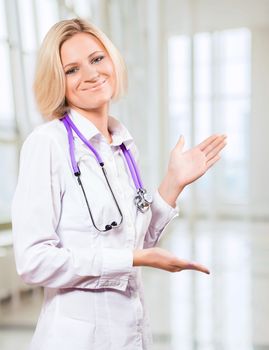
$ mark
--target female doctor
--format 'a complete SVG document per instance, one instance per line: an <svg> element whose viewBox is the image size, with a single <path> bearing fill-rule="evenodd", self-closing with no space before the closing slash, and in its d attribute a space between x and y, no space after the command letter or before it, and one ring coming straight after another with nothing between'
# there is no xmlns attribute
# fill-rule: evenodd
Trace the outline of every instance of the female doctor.
<svg viewBox="0 0 269 350"><path fill-rule="evenodd" d="M51 28L43 41L37 60L34 88L37 104L43 116L50 120L35 129L24 142L21 152L19 178L12 206L12 215L15 255L18 274L29 284L44 287L44 300L36 329L30 346L30 350L150 350L151 340L147 315L144 305L139 266L148 266L174 272L189 268L209 274L207 268L197 263L185 261L160 248L155 247L165 227L178 213L175 201L184 187L201 176L220 158L219 153L225 145L225 135L213 135L197 146L183 153L184 140L182 136L171 153L166 175L152 199L145 190L137 168L137 148L128 130L115 118L109 115L110 102L119 98L126 90L126 73L123 59L111 41L95 26L83 20L74 19L60 21Z"/></svg>

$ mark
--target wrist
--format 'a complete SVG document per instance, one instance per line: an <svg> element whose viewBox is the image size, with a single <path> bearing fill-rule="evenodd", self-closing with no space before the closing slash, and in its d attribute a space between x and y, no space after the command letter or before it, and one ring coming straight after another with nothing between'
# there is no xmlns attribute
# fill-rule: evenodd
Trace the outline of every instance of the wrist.
<svg viewBox="0 0 269 350"><path fill-rule="evenodd" d="M150 249L138 249L133 251L133 266L146 266L147 261L147 257Z"/></svg>
<svg viewBox="0 0 269 350"><path fill-rule="evenodd" d="M179 195L183 190L185 186L185 185L179 183L177 179L172 175L168 172L167 172L158 190L163 199L170 205L173 207L176 207L176 201Z"/></svg>
<svg viewBox="0 0 269 350"><path fill-rule="evenodd" d="M180 192L185 188L186 184L185 184L181 181L178 178L173 172L168 170L164 178L164 179L166 182L168 187L172 190Z"/></svg>

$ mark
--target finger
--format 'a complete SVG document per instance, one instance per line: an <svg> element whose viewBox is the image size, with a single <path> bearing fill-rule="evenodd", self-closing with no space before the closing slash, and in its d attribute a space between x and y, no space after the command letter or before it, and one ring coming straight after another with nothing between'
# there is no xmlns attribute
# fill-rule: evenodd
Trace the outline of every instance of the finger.
<svg viewBox="0 0 269 350"><path fill-rule="evenodd" d="M180 270L188 269L189 270L194 270L202 272L209 274L210 273L208 269L204 266L196 262L191 261L191 262L186 260L180 259L179 261L178 259L177 267L181 269Z"/></svg>
<svg viewBox="0 0 269 350"><path fill-rule="evenodd" d="M218 154L219 154L222 149L226 146L226 142L221 142L223 143L218 144L213 150L206 155L207 161L207 162L211 160L213 158Z"/></svg>
<svg viewBox="0 0 269 350"><path fill-rule="evenodd" d="M206 139L201 143L198 146L201 151L204 151L205 148L216 139L222 135L217 134L213 134L215 135L212 135Z"/></svg>
<svg viewBox="0 0 269 350"><path fill-rule="evenodd" d="M208 161L206 166L207 168L207 170L211 167L221 158L220 155L216 155L216 156L209 161Z"/></svg>
<svg viewBox="0 0 269 350"><path fill-rule="evenodd" d="M208 274L210 274L210 271L204 266L203 265L196 262L188 262L188 263L185 269L188 269L202 272Z"/></svg>
<svg viewBox="0 0 269 350"><path fill-rule="evenodd" d="M176 148L180 151L182 151L185 143L185 140L183 135L181 135L176 145Z"/></svg>
<svg viewBox="0 0 269 350"><path fill-rule="evenodd" d="M226 136L222 135L224 136L221 136L217 138L203 149L203 151L206 155L206 156L215 149L221 144L225 143L226 145Z"/></svg>

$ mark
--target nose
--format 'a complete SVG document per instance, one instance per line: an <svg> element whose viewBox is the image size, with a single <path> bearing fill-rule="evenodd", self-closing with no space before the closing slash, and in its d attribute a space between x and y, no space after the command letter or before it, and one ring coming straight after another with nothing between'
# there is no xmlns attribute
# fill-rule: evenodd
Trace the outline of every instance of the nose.
<svg viewBox="0 0 269 350"><path fill-rule="evenodd" d="M86 82L95 82L98 80L100 75L96 67L97 66L95 66L91 64L86 64L81 67L82 75L82 80Z"/></svg>

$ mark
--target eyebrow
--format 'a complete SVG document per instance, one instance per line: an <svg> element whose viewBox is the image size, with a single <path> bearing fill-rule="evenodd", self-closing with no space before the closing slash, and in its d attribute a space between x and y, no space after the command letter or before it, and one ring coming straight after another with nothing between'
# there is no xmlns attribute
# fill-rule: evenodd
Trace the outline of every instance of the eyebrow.
<svg viewBox="0 0 269 350"><path fill-rule="evenodd" d="M93 52L87 57L89 58L95 54L98 53L103 53L104 55L104 52L102 51L98 51L98 50ZM77 64L77 62L73 62L69 63L62 67L65 68L71 65Z"/></svg>

